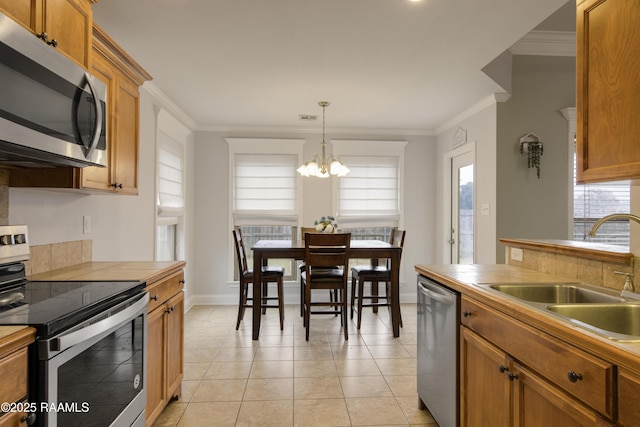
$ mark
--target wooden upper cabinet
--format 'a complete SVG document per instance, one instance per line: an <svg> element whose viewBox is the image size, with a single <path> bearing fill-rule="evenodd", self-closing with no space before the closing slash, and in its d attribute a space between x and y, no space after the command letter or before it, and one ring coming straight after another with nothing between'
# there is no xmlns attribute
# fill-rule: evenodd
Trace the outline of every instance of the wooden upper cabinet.
<svg viewBox="0 0 640 427"><path fill-rule="evenodd" d="M577 5L577 126L576 130L577 178L578 182L593 182L640 178L640 144L637 139L640 134L640 41L640 8L637 0L585 0Z"/></svg>
<svg viewBox="0 0 640 427"><path fill-rule="evenodd" d="M107 84L107 144L108 158L106 167L94 167L74 168L70 167L17 169L10 172L9 185L15 187L67 188L113 192L121 194L138 194L139 118L139 86L152 77L98 26L94 23L93 30L91 74Z"/></svg>
<svg viewBox="0 0 640 427"><path fill-rule="evenodd" d="M139 86L152 77L143 69L98 26L94 24L93 37L93 56L92 71L94 75L108 84L108 118L107 143L109 154L107 168L87 167L79 170L80 186L84 188L112 191L125 194L137 194L139 138Z"/></svg>
<svg viewBox="0 0 640 427"><path fill-rule="evenodd" d="M92 15L91 4L86 0L44 0L42 10L42 26L40 31L36 28L37 34L47 33L49 43L56 41L57 45L56 49L62 52L75 61L87 68L90 64L90 59L92 24Z"/></svg>
<svg viewBox="0 0 640 427"><path fill-rule="evenodd" d="M0 0L0 11L6 15L30 30L35 33L36 27L36 16L38 8L35 6L40 1L32 0Z"/></svg>
<svg viewBox="0 0 640 427"><path fill-rule="evenodd" d="M46 33L46 38L42 42L47 42L54 48L84 67L89 69L90 61L92 19L91 0L0 0L0 10L38 36L44 37L42 33Z"/></svg>

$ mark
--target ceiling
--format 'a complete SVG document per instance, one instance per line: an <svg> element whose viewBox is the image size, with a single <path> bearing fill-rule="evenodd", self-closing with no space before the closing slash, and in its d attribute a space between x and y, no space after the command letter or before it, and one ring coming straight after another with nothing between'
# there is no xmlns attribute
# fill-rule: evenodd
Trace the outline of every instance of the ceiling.
<svg viewBox="0 0 640 427"><path fill-rule="evenodd" d="M331 103L326 112L328 130L430 134L449 119L492 94L503 90L482 72L482 68L537 26L546 31L575 31L575 0L421 0L106 0L102 0L93 6L95 21L154 77L153 84L163 92L193 121L192 125L204 130L271 129L319 129L322 111L317 102L325 99ZM298 118L300 114L319 115L319 121L305 121Z"/></svg>

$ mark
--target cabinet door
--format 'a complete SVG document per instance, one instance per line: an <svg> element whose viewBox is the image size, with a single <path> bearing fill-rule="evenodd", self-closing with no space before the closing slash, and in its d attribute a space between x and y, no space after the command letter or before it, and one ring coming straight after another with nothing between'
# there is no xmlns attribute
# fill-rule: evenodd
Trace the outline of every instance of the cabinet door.
<svg viewBox="0 0 640 427"><path fill-rule="evenodd" d="M628 370L620 367L618 377L618 413L619 425L627 427L638 426L640 423L640 374Z"/></svg>
<svg viewBox="0 0 640 427"><path fill-rule="evenodd" d="M167 403L165 389L165 352L166 344L164 330L165 305L162 305L149 313L148 318L147 379L147 397L145 413L148 426L158 417Z"/></svg>
<svg viewBox="0 0 640 427"><path fill-rule="evenodd" d="M0 11L25 27L35 32L35 22L38 0L0 0Z"/></svg>
<svg viewBox="0 0 640 427"><path fill-rule="evenodd" d="M79 169L80 183L80 188L84 188L108 191L113 191L113 187L110 185L112 181L112 151L111 147L115 139L113 135L113 121L117 103L115 87L117 86L117 77L112 65L98 50L94 50L92 61L92 74L104 82L107 86L108 109L107 114L107 148L109 154L106 167L87 167Z"/></svg>
<svg viewBox="0 0 640 427"><path fill-rule="evenodd" d="M92 18L91 4L86 0L44 0L43 11L43 21L42 30L48 34L48 41L57 40L57 49L84 67L88 68L91 44ZM36 32L41 32L37 28Z"/></svg>
<svg viewBox="0 0 640 427"><path fill-rule="evenodd" d="M93 74L108 84L107 140L109 156L106 167L85 167L80 170L80 188L110 191L127 194L137 194L138 139L139 101L139 91L137 85L125 76L117 71L110 59L104 56L100 50L94 50L92 64Z"/></svg>
<svg viewBox="0 0 640 427"><path fill-rule="evenodd" d="M139 110L139 90L136 84L124 76L118 76L116 89L117 111L113 114L118 114L112 129L114 136L111 140L113 150L112 154L114 174L112 183L118 193L137 194L138 166Z"/></svg>
<svg viewBox="0 0 640 427"><path fill-rule="evenodd" d="M183 335L184 313L184 294L181 292L166 302L166 328L167 362L166 366L167 390L167 399L181 396L181 387L183 376Z"/></svg>
<svg viewBox="0 0 640 427"><path fill-rule="evenodd" d="M460 427L490 426L494 427L509 426L511 417L510 383L505 369L508 365L505 353L465 327L461 327L460 382Z"/></svg>
<svg viewBox="0 0 640 427"><path fill-rule="evenodd" d="M579 182L607 181L640 177L640 153L637 140L640 133L640 86L637 81L640 70L640 56L637 51L640 44L640 10L637 0L586 0L577 6L577 125L576 129L577 177Z"/></svg>
<svg viewBox="0 0 640 427"><path fill-rule="evenodd" d="M614 425L603 419L593 410L573 399L556 387L547 382L532 372L514 362L512 373L516 375L513 382L514 408L514 425L518 427L538 427L561 426L565 427L606 426Z"/></svg>

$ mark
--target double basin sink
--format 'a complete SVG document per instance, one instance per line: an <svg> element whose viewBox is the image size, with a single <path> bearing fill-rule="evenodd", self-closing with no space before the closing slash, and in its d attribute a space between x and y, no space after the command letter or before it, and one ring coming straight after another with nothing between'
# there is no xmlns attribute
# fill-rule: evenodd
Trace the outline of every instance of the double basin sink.
<svg viewBox="0 0 640 427"><path fill-rule="evenodd" d="M563 283L521 283L517 284L488 284L482 285L490 290L519 300L579 326L590 330L611 340L640 342L640 300L618 294L608 293L606 289L581 284Z"/></svg>

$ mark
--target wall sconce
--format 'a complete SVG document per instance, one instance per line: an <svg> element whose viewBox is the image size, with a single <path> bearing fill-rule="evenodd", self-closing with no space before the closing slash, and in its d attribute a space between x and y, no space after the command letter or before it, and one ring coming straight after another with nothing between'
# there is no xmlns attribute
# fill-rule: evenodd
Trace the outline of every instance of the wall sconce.
<svg viewBox="0 0 640 427"><path fill-rule="evenodd" d="M543 144L540 140L538 136L532 133L528 133L528 134L520 138L520 153L527 155L528 161L528 168L536 167L537 173L537 178L540 179L540 159L543 153Z"/></svg>

